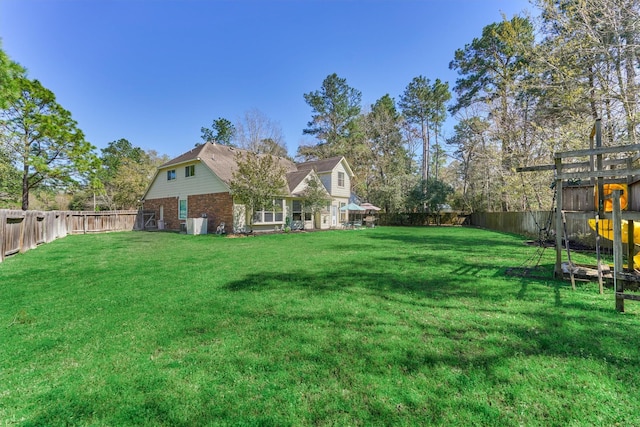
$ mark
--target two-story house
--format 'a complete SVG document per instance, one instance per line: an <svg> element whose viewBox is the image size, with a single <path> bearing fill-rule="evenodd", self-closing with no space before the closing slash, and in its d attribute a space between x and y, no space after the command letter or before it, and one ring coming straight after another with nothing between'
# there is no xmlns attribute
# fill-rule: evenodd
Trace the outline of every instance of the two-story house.
<svg viewBox="0 0 640 427"><path fill-rule="evenodd" d="M340 209L348 204L351 194L351 181L353 173L348 163L344 157L334 157L326 159L296 164L298 170L314 170L331 196L331 203L329 207L330 213L330 227L335 228L347 221L348 216L348 212Z"/></svg>
<svg viewBox="0 0 640 427"><path fill-rule="evenodd" d="M207 142L173 159L159 167L143 198L144 211L154 211L160 228L171 230L181 230L188 218L208 217L208 232L214 232L220 223L225 222L227 231L246 229L246 224L252 223L252 231L270 231L282 229L287 222L295 227L328 229L339 227L344 221L347 214L339 209L348 203L353 173L346 160L340 157L298 164L278 156L278 164L284 168L286 185L281 194L274 195L273 208L253 213L253 221L249 221L245 207L234 199L230 191L230 184L234 173L237 169L237 155L246 151L231 147ZM319 180L327 191L328 207L314 216L304 208L303 193L309 180Z"/></svg>

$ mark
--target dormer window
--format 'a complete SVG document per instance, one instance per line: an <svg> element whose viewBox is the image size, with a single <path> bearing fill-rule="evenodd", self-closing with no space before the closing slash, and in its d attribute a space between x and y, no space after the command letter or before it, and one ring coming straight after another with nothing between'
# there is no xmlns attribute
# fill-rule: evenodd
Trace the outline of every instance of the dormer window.
<svg viewBox="0 0 640 427"><path fill-rule="evenodd" d="M344 172L338 172L338 187L345 187L345 176Z"/></svg>

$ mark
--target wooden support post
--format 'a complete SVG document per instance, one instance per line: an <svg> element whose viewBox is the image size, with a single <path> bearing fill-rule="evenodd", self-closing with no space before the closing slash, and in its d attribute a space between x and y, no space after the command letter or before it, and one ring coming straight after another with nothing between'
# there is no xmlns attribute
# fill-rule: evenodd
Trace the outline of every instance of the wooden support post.
<svg viewBox="0 0 640 427"><path fill-rule="evenodd" d="M556 189L557 193L556 200L556 253L556 260L554 272L554 276L559 279L563 278L562 269L562 249L563 251L562 242L563 233L562 224L562 208L563 202L562 179L556 179ZM562 171L562 159L559 157L555 157L555 163L556 173L559 175Z"/></svg>
<svg viewBox="0 0 640 427"><path fill-rule="evenodd" d="M600 295L604 293L604 290L602 274L602 263L600 253L600 236L598 227L599 225L599 219L604 213L604 186L602 177L598 177L596 183L597 187L595 204L595 208L597 212L596 217L596 239L597 261L599 288ZM597 117L591 136L592 142L595 135L595 144L596 148L602 147L602 142L601 119ZM595 171L601 171L603 168L603 161L602 154L598 153L596 157Z"/></svg>
<svg viewBox="0 0 640 427"><path fill-rule="evenodd" d="M595 142L596 128L596 124L594 123L592 130L590 134L589 142L590 142L589 146L590 150L594 149ZM594 172L595 168L595 156L592 154L590 154L589 159L589 168L590 172ZM596 184L595 180L594 176L590 177L590 181L591 185L595 185ZM597 204L596 206L595 210L596 208L597 210Z"/></svg>
<svg viewBox="0 0 640 427"><path fill-rule="evenodd" d="M615 190L612 192L613 200L613 226L614 238L613 242L614 262L614 282L616 309L619 312L624 312L624 298L618 294L624 293L623 281L619 280L619 276L623 269L622 231L621 222L621 215L620 202L621 190Z"/></svg>
<svg viewBox="0 0 640 427"><path fill-rule="evenodd" d="M566 224L566 216L564 211L561 211L563 225L563 229L566 251L567 251L568 265L570 276L572 288L574 290L576 290L573 263L572 265L568 236Z"/></svg>
<svg viewBox="0 0 640 427"><path fill-rule="evenodd" d="M602 264L600 248L600 244L599 223L599 216L596 212L595 221L596 243L597 267L598 278L599 288L599 293L602 294L604 293L603 279L602 270Z"/></svg>
<svg viewBox="0 0 640 427"><path fill-rule="evenodd" d="M604 210L604 186L603 177L597 177L597 193L596 208L601 216ZM602 141L601 120L599 117L596 121L595 125L596 133L595 131L596 141L596 148L602 147ZM603 170L603 157L601 153L596 154L596 171L599 172Z"/></svg>

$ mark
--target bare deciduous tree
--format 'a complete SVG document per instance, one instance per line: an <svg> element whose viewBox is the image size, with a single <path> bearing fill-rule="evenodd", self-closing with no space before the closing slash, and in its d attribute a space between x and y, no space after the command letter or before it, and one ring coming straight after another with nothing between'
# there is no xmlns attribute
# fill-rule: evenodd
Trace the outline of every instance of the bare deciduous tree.
<svg viewBox="0 0 640 427"><path fill-rule="evenodd" d="M243 119L236 123L236 133L235 138L239 147L259 154L269 154L282 157L288 156L283 134L282 129L279 123L267 117L264 113L257 109L253 109L245 112Z"/></svg>

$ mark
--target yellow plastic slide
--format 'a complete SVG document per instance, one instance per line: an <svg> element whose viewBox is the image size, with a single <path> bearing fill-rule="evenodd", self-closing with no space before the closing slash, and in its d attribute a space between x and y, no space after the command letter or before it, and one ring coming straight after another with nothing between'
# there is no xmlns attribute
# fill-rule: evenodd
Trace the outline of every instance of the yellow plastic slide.
<svg viewBox="0 0 640 427"><path fill-rule="evenodd" d="M613 190L623 190L623 194L621 197L621 209L625 209L627 206L627 188L626 184L605 184L603 192L606 198ZM613 222L608 219L600 219L598 226L598 234L609 240L613 240ZM625 219L621 221L622 229L622 243L628 243L628 223ZM634 242L637 247L640 243L640 225L634 225ZM604 204L605 211L610 212L612 209L612 204L611 199L605 199ZM634 266L640 266L640 252L634 256ZM595 231L595 219L589 219L588 222L590 227ZM595 199L597 202L597 197Z"/></svg>
<svg viewBox="0 0 640 427"><path fill-rule="evenodd" d="M598 233L603 237L609 240L613 240L613 222L608 219L601 219L599 222ZM626 244L628 241L628 223L626 220L622 220L622 242ZM634 225L634 242L637 247L640 242L640 225ZM637 253L634 257L634 266L640 266L640 253ZM595 231L595 219L589 219L588 222L590 227Z"/></svg>
<svg viewBox="0 0 640 427"><path fill-rule="evenodd" d="M620 206L621 210L626 210L628 203L628 189L626 184L604 184L603 187L604 200L603 201L603 207L605 212L611 212L613 209L613 199L609 197L614 190L622 190L622 193L620 197ZM596 202L595 210L598 210L597 202L598 200L598 190L597 185L594 189L595 198L594 196L595 204Z"/></svg>

